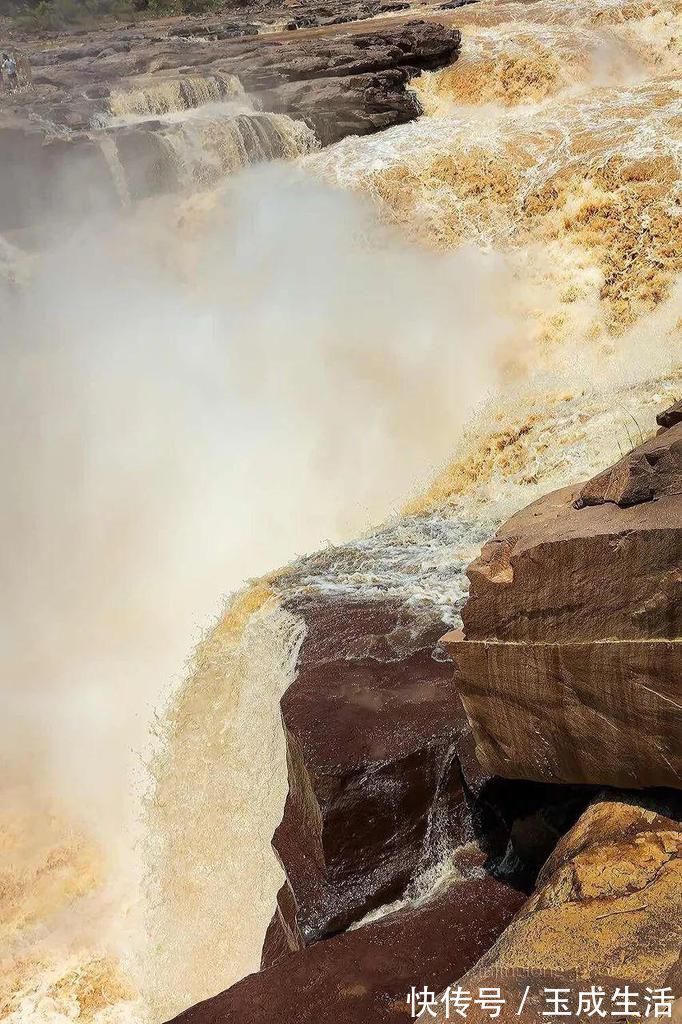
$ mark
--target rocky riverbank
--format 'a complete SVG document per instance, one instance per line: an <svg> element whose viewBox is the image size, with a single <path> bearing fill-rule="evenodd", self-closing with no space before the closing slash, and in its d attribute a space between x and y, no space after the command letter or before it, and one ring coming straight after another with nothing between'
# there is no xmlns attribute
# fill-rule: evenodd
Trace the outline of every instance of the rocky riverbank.
<svg viewBox="0 0 682 1024"><path fill-rule="evenodd" d="M33 86L2 97L0 108L0 153L3 164L0 230L9 231L57 218L70 219L181 188L206 184L248 163L293 156L351 135L363 135L411 120L420 113L419 103L406 84L422 71L443 67L458 58L460 32L437 21L393 19L346 26L333 23L322 29L266 33L233 32L225 23L177 22L118 28L50 44L28 44Z"/></svg>
<svg viewBox="0 0 682 1024"><path fill-rule="evenodd" d="M459 984L469 991L496 986L508 1000L501 1018L512 1020L527 988L533 990L522 1019L542 1014L541 994L549 984L577 991L592 982L611 994L624 985L678 992L682 929L682 833L679 585L682 521L679 504L682 439L678 405L659 414L660 433L588 483L549 495L512 518L470 567L471 593L462 613L466 634L447 634L443 642L454 658L456 671L438 653L443 620L390 599L362 601L294 592L285 607L306 623L295 678L282 699L290 793L273 845L287 876L264 945L262 971L177 1017L184 1024L211 1024L276 1018L281 1021L402 1022L410 1017L406 997L412 986L433 991L440 1020L448 1019L439 994ZM478 1022L489 1018L474 1004L468 1016Z"/></svg>

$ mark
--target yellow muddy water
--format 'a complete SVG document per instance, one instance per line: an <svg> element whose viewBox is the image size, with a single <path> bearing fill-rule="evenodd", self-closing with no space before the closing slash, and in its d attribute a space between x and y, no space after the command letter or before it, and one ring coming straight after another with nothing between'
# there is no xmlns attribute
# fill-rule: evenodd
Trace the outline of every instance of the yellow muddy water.
<svg viewBox="0 0 682 1024"><path fill-rule="evenodd" d="M454 67L423 75L412 83L425 112L416 122L310 153L310 140L290 150L307 177L370 198L381 222L434 257L458 253L455 263L426 263L418 273L446 275L427 305L439 303L436 330L459 320L464 299L453 278L451 311L446 273L462 274L484 254L496 269L473 278L474 310L494 305L505 326L476 333L468 310L471 344L495 364L491 389L463 430L443 413L427 425L415 460L439 442L427 480L388 489L392 504L401 493L403 512L385 527L339 549L333 568L323 560L305 579L308 589L397 594L444 608L454 622L465 591L462 569L498 523L546 490L588 476L652 431L656 411L682 394L681 174L682 150L682 6L672 0L539 0L533 3L481 0L450 17L463 33L462 55ZM287 789L277 700L292 677L304 626L280 605L284 579L255 584L232 600L200 645L167 709L159 714L146 803L119 844L136 849L132 869L113 841L73 821L39 779L16 775L3 789L0 825L0 1020L9 1024L132 1024L163 1019L254 970L281 874L268 847ZM212 193L184 203L174 238L183 240L183 277L207 273L193 258L194 241L211 226L216 200ZM186 97L141 94L113 99L112 117L170 114L187 108ZM428 381L446 367L439 409L459 400L456 363L446 362L447 341L424 355ZM383 396L397 385L383 348L368 369ZM392 426L407 439L414 408L400 398ZM208 102L234 100L237 87L201 82ZM276 331L288 308L279 293L264 331ZM195 146L211 131L210 118L191 131ZM343 364L363 360L363 348L343 349ZM383 312L370 323L384 329Z"/></svg>

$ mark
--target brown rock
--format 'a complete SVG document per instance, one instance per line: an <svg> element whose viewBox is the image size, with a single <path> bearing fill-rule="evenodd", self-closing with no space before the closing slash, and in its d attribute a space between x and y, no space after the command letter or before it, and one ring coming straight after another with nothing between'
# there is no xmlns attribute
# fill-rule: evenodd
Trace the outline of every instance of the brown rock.
<svg viewBox="0 0 682 1024"><path fill-rule="evenodd" d="M309 81L287 83L260 95L265 108L285 113L306 121L314 130L322 145L328 145L348 135L364 135L416 118L421 112L416 96L405 88L410 76L404 69L396 69L347 77L316 78L313 88Z"/></svg>
<svg viewBox="0 0 682 1024"><path fill-rule="evenodd" d="M581 490L575 503L577 508L611 502L623 507L649 501L668 495L679 495L682 491L682 412L677 419L674 407L663 414L669 428L634 450L613 467L587 483Z"/></svg>
<svg viewBox="0 0 682 1024"><path fill-rule="evenodd" d="M544 644L462 640L452 634L444 640L455 661L457 678L476 741L477 755L485 771L511 778L529 778L541 781L604 784L629 788L682 785L682 706L680 702L680 681L682 677L682 641L601 641L582 644Z"/></svg>
<svg viewBox="0 0 682 1024"><path fill-rule="evenodd" d="M439 854L435 847L437 838L456 846L474 838L457 760L456 740L468 726L447 665L431 657L440 624L434 623L430 632L409 634L414 618L398 602L300 599L294 610L305 619L309 632L302 646L297 676L281 703L288 755L289 792L282 821L272 842L287 874L289 895L282 898L290 910L283 915L290 933L308 943L341 930L373 908L398 897L418 867Z"/></svg>
<svg viewBox="0 0 682 1024"><path fill-rule="evenodd" d="M659 425L665 429L669 428L681 422L682 422L682 399L668 409L657 415L656 420Z"/></svg>
<svg viewBox="0 0 682 1024"><path fill-rule="evenodd" d="M395 599L363 599L320 593L305 596L285 597L286 606L304 619L307 627L295 678L281 702L288 757L289 791L283 818L272 842L287 875L263 949L263 966L271 966L289 952L335 934L382 904L389 903L446 857L454 857L465 873L482 866L520 885L532 883L539 867L559 837L581 812L590 794L551 786L491 779L475 760L473 742L448 663L433 658L433 647L443 625L435 608L416 610Z"/></svg>
<svg viewBox="0 0 682 1024"><path fill-rule="evenodd" d="M344 26L252 38L213 38L210 47L199 37L186 38L155 30L116 30L117 45L101 49L107 38L102 32L92 44L39 51L32 54L33 76L38 94L17 97L15 112L36 113L70 127L90 128L94 114L107 112L110 92L135 91L178 81L190 107L201 101L201 90L194 91L191 80L210 79L213 93L220 93L220 82L228 75L237 75L250 96L261 99L263 108L302 117L314 111L313 96L337 90L333 113L342 117L336 129L332 120L325 128L328 138L342 138L355 117L353 132L360 134L385 127L385 97L375 111L380 121L373 123L372 83L393 95L397 105L392 124L411 118L420 111L413 101L406 105L405 84L409 76L444 66L457 58L461 40L459 31L434 22L395 20L370 32L360 32ZM308 83L307 94L292 88L296 83Z"/></svg>
<svg viewBox="0 0 682 1024"><path fill-rule="evenodd" d="M581 491L570 487L545 496L510 519L469 568L470 595L462 615L467 640L493 639L514 642L584 642L589 640L674 638L682 636L682 493L624 508L610 502L576 509L572 503Z"/></svg>
<svg viewBox="0 0 682 1024"><path fill-rule="evenodd" d="M468 569L472 590L462 615L466 634L449 634L444 644L454 658L459 690L473 729L478 757L487 772L508 777L629 787L680 786L682 779L682 459L682 424L678 422L581 488L567 488L546 496L512 518Z"/></svg>
<svg viewBox="0 0 682 1024"><path fill-rule="evenodd" d="M282 113L306 122L324 145L350 135L364 135L414 118L421 112L416 97L405 88L410 78L423 70L441 67L456 59L460 45L460 32L431 21L395 22L369 33L338 28L236 39L233 31L208 31L211 42L179 27L157 25L95 33L91 41L32 53L34 91L24 91L0 112L0 160L4 169L0 231L23 227L52 217L66 219L126 200L172 191L183 185L174 148L164 138L172 131L183 150L182 125L159 124L158 113L130 126L102 128L109 115L112 92L153 95L152 110L198 107L208 99L229 99L237 76L254 104L254 112L233 116L236 147L252 162L280 158L289 152L269 113ZM224 111L218 129L220 135L230 131ZM59 126L61 137L55 140L52 126Z"/></svg>
<svg viewBox="0 0 682 1024"><path fill-rule="evenodd" d="M522 894L501 882L487 876L444 887L424 905L403 908L382 919L288 955L275 966L248 977L225 992L188 1010L175 1019L177 1024L269 1024L350 1024L406 1024L410 1020L407 994L413 985L441 989L451 977L460 975L481 958L524 900Z"/></svg>

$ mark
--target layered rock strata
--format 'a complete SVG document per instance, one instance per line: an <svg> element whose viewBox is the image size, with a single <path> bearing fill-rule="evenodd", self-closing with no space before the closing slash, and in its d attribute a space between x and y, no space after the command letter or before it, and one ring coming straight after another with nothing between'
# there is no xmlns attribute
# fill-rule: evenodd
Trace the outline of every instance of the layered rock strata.
<svg viewBox="0 0 682 1024"><path fill-rule="evenodd" d="M552 493L510 519L470 567L471 594L463 612L464 633L451 633L443 641L455 663L457 685L474 731L478 759L490 774L552 782L604 784L623 787L682 786L682 426L674 408L660 417L665 430L586 484Z"/></svg>

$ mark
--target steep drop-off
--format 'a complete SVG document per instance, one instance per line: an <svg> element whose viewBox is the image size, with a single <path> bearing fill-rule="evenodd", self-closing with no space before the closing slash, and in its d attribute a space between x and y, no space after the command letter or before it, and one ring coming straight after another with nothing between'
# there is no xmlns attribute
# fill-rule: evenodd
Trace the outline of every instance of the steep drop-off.
<svg viewBox="0 0 682 1024"><path fill-rule="evenodd" d="M464 570L509 517L550 491L591 478L655 431L655 415L680 398L679 163L679 8L676 3L564 2L485 2L437 17L462 30L462 52L455 66L413 80L425 117L309 154L311 134L286 116L244 110L230 83L161 67L167 42L159 39L158 68L141 67L142 81L126 75L135 51L76 39L68 58L53 44L54 62L78 63L85 79L111 70L111 85L94 105L124 147L135 143L135 120L162 122L158 132L177 142L173 163L192 198L173 209L157 205L164 227L158 263L182 267L156 312L139 318L140 338L172 337L175 319L191 353L209 353L202 314L182 318L182 288L203 290L215 267L196 244L214 225L222 196L203 191L251 159L245 142L266 143L278 117L286 129L282 155L303 154L303 171L372 197L380 216L405 236L448 254L461 246L485 249L499 271L475 298L508 325L501 352L462 307L476 250L443 264L453 279L448 318L427 316L436 296L424 285L421 303L402 272L385 302L402 321L419 325L412 349L412 402L389 404L394 445L407 469L398 477L408 510L369 534L305 558L230 602L155 727L161 737L141 846L152 885L145 895L119 878L114 842L133 844L123 826L101 836L67 806L36 803L36 815L16 813L19 789L3 799L2 868L9 898L1 920L4 961L0 1014L13 1024L160 1021L257 970L271 915L266 964L288 955L303 980L312 954L329 969L337 947L357 980L357 952L373 948L371 927L392 921L388 934L416 952L405 975L383 959L362 1011L377 1014L383 985L401 987L422 957L435 986L469 968L455 943L444 952L427 943L418 921L453 919L472 882L496 888L491 871L526 887L568 822L550 806L528 816L528 786L486 780L471 750L459 752L463 794L453 786L452 832L429 829L435 765L453 728L451 665L427 658L434 631L457 626L468 586ZM310 830L306 848L315 859L308 893L299 873L302 931L270 844L287 796L286 754L278 701L290 686L284 709L299 744L293 767L312 779L302 790L313 824L340 822L346 782L351 806L372 810L358 783L379 764L364 732L342 731L342 716L370 731L385 707L397 721L396 689L407 683L409 711L417 691L405 673L410 667L446 718L431 732L420 715L389 736L376 729L388 757L385 781L410 783L410 811L402 833L412 876L406 879L384 815L356 816L347 847L340 832ZM260 261L246 245L235 252L262 271L255 289L266 314L249 307L252 283L238 296L247 311L236 324L261 361L243 391L254 400L264 394L270 361L255 330L291 319L288 366L295 337L311 331L324 312L341 328L354 304L337 281L338 304L319 303L298 245L306 218L296 205L283 246ZM333 387L314 384L299 405L314 437L332 393L347 405L335 428L344 437L371 376L377 421L403 375L405 353L394 351L397 323L358 286L354 298L371 312L341 352ZM297 686L297 653L316 610L346 604L396 610L411 636L395 658L346 654L342 620L322 632L329 646ZM145 560L150 576L134 603L107 604L108 579L84 590L83 604L105 607L105 629L88 629L88 672L96 664L94 640L104 636L118 655L123 680L131 675L122 622L150 623L161 646L177 636L157 607L186 595L184 586L165 594L163 566ZM181 534L187 586L193 585L199 547L220 545L235 523L233 513L216 514L211 483L230 491L232 462L223 443L204 446L196 532ZM448 388L455 412L466 403L472 352L494 362L493 378L502 384L460 436L460 419L443 414L438 431L426 380ZM272 478L304 476L306 443L272 447L272 460L233 510L272 508ZM74 588L70 572L26 595L31 653L56 637L48 597L61 604ZM312 449L326 476L304 510L272 517L262 539L296 522L294 552L314 546L305 535L340 467ZM112 275L114 298L89 316L89 336L98 338L142 290L121 273ZM110 148L101 165L115 206L128 191L135 222L150 211ZM345 744L337 764L315 724L312 698L328 669L335 686L323 706ZM413 493L414 436L425 419L432 442L420 458L437 476L425 493ZM154 512L168 501L153 468L146 479L115 494L124 510L140 492ZM23 287L24 255L2 244L2 297ZM634 948L644 951L648 916L600 921L606 939L628 924ZM367 485L368 444L359 444L343 508ZM350 905L353 930L301 946L334 929L364 871L370 883ZM615 864L626 887L644 876L636 847ZM161 380L168 361L152 345L135 371ZM373 235L358 230L354 259L366 272L374 255ZM474 959L504 926L503 915L480 925ZM71 762L84 745L59 720L55 732ZM476 846L461 846L458 813L470 811ZM141 905L147 928L112 935L111 923L132 924ZM337 370L357 363L359 384L340 389ZM268 983L268 971L242 982L245 1001ZM113 412L124 428L139 379ZM273 395L269 389L254 434L266 435ZM107 531L105 548L113 562L126 532ZM39 488L31 522L55 511ZM218 373L201 396L225 406ZM217 594L232 564L214 552ZM175 52L212 53L212 34ZM158 532L152 521L138 555L157 550ZM98 749L81 776L96 780L104 761ZM269 271L277 255L294 273L283 282ZM467 334L455 361L433 358ZM186 432L205 441L203 409ZM408 744L421 771L401 774ZM480 859L480 838L495 833L499 841ZM336 271L333 245L316 262ZM164 409L162 438L179 438ZM24 459L21 465L52 472L52 462ZM575 514L602 515L605 507L592 505ZM71 655L81 652L85 639L74 634ZM286 981L286 960L269 969ZM221 1004L244 1013L228 992ZM46 441L61 437L52 419ZM46 324L51 346L57 316ZM120 688L105 707L120 706ZM92 706L74 698L79 715ZM213 100L228 104L215 118ZM647 858L659 840L642 844ZM662 966L671 949L664 934ZM47 184L61 191L56 171Z"/></svg>

